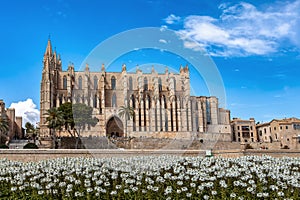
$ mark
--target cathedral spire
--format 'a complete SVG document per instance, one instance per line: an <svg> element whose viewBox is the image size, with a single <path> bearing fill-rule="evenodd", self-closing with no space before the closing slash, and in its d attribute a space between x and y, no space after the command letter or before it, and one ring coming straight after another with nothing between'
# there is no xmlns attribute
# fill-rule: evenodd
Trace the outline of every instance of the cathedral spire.
<svg viewBox="0 0 300 200"><path fill-rule="evenodd" d="M51 56L52 54L52 47L50 38L49 37L48 41L45 53L45 57L46 55Z"/></svg>

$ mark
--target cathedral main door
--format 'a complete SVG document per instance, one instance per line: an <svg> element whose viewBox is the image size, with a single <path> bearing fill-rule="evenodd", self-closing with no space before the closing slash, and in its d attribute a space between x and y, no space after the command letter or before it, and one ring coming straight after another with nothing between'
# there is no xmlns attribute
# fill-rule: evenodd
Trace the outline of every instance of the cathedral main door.
<svg viewBox="0 0 300 200"><path fill-rule="evenodd" d="M106 135L109 137L122 137L124 136L123 125L122 121L116 116L112 117L108 120L106 127Z"/></svg>

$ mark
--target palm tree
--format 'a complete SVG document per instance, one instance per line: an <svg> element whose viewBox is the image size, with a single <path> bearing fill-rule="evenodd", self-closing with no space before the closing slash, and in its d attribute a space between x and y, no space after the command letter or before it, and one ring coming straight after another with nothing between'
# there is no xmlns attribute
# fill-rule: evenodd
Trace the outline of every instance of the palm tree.
<svg viewBox="0 0 300 200"><path fill-rule="evenodd" d="M55 108L52 108L46 111L48 112L44 114L48 116L46 118L46 123L48 123L48 128L50 128L52 133L53 144L54 148L57 148L56 134L56 130L60 130L64 123L63 113Z"/></svg>
<svg viewBox="0 0 300 200"><path fill-rule="evenodd" d="M34 140L34 143L36 143L36 136L37 136L35 127L34 126L34 125L29 122L26 122L25 126L26 130L26 135Z"/></svg>
<svg viewBox="0 0 300 200"><path fill-rule="evenodd" d="M9 123L6 117L2 116L0 116L0 144L1 142L3 133L5 136L9 130Z"/></svg>
<svg viewBox="0 0 300 200"><path fill-rule="evenodd" d="M134 110L135 109L129 106L121 106L119 109L119 113L118 113L121 118L123 118L124 116L125 120L125 135L127 138L127 120L131 119L134 115L135 114Z"/></svg>

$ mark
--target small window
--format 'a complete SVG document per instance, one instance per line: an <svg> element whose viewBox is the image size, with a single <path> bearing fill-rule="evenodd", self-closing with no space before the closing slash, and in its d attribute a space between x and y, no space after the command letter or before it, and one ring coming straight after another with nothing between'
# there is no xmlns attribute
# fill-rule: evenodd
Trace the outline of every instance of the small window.
<svg viewBox="0 0 300 200"><path fill-rule="evenodd" d="M129 77L129 90L132 91L133 89L132 77Z"/></svg>
<svg viewBox="0 0 300 200"><path fill-rule="evenodd" d="M282 126L280 126L280 130L282 130Z"/></svg>
<svg viewBox="0 0 300 200"><path fill-rule="evenodd" d="M286 126L286 129L288 129L288 126Z"/></svg>
<svg viewBox="0 0 300 200"><path fill-rule="evenodd" d="M94 77L94 89L97 90L98 88L98 79L95 75Z"/></svg>
<svg viewBox="0 0 300 200"><path fill-rule="evenodd" d="M63 89L67 89L67 77L65 75L63 78Z"/></svg>
<svg viewBox="0 0 300 200"><path fill-rule="evenodd" d="M116 80L114 76L112 76L111 81L111 89L114 90L116 89Z"/></svg>
<svg viewBox="0 0 300 200"><path fill-rule="evenodd" d="M78 89L80 89L81 91L82 87L82 77L80 76L78 80Z"/></svg>
<svg viewBox="0 0 300 200"><path fill-rule="evenodd" d="M276 131L276 127L274 127L275 132Z"/></svg>
<svg viewBox="0 0 300 200"><path fill-rule="evenodd" d="M162 82L160 77L158 80L159 90L160 93L162 90Z"/></svg>
<svg viewBox="0 0 300 200"><path fill-rule="evenodd" d="M147 91L148 89L148 81L146 77L144 79L144 90Z"/></svg>
<svg viewBox="0 0 300 200"><path fill-rule="evenodd" d="M112 107L117 107L117 100L115 92L112 97Z"/></svg>

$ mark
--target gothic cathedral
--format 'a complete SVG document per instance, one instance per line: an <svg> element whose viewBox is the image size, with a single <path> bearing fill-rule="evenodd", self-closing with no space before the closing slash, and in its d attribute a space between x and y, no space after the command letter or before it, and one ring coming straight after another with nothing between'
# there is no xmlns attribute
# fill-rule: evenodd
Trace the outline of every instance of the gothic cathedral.
<svg viewBox="0 0 300 200"><path fill-rule="evenodd" d="M84 71L75 71L74 66L70 65L66 71L62 71L62 62L60 57L57 53L52 51L51 42L49 39L44 56L40 96L40 135L46 137L50 135L50 131L47 127L45 114L49 108L57 107L66 102L79 103L83 103L93 108L93 114L99 121L95 127L85 127L82 132L82 136L147 137L169 138L176 137L182 138L203 135L209 133L225 135L230 142L230 111L219 107L217 97L194 96L190 96L190 79L188 66L180 67L180 73L170 73L167 68L164 73L157 73L153 67L151 73L143 73L143 71L137 68L135 73L127 72L125 64L123 65L120 72L106 72L104 65L96 72L90 70L87 64ZM130 107L135 111L131 118L119 117L119 110L121 106Z"/></svg>

